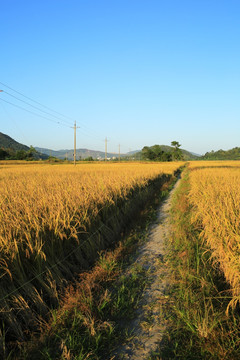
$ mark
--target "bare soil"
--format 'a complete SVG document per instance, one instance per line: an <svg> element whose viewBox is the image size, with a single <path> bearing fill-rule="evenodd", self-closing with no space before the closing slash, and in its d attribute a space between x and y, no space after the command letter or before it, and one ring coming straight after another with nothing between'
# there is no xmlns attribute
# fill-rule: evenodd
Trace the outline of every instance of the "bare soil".
<svg viewBox="0 0 240 360"><path fill-rule="evenodd" d="M111 360L129 359L134 360L145 360L150 359L152 354L157 350L162 339L167 323L164 304L169 301L166 295L166 289L169 284L170 279L167 267L165 261L166 250L165 245L170 233L170 219L169 212L171 205L171 200L175 190L179 184L179 179L168 196L158 209L158 214L156 222L151 226L147 242L140 247L136 255L135 262L147 269L147 286L144 292L138 308L136 312L135 318L129 322L127 328L130 335L127 343L119 345L112 355Z"/></svg>

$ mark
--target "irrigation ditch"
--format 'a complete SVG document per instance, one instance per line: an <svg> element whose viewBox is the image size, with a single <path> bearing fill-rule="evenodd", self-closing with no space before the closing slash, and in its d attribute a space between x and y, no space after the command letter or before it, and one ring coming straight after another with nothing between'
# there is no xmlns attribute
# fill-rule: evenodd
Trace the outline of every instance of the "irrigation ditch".
<svg viewBox="0 0 240 360"><path fill-rule="evenodd" d="M114 252L119 241L126 237L136 221L148 206L158 203L162 195L166 193L167 189L175 180L180 170L172 176L164 174L149 182L143 187L136 186L125 198L115 199L113 205L101 208L93 222L84 228L79 229L79 239L63 239L60 246L58 246L48 255L46 251L46 262L41 261L41 268L39 267L38 258L31 257L22 261L21 278L14 278L10 281L5 277L0 280L1 289L5 289L1 293L1 347L0 351L3 359L86 359L106 359L101 355L106 349L106 341L111 337L111 349L116 339L112 340L112 321L102 320L103 335L100 341L90 339L95 330L87 325L88 340L84 340L81 349L76 345L77 351L80 355L76 357L65 340L59 341L60 334L52 349L48 350L49 344L47 344L43 329L55 315L55 309L63 306L63 299L67 297L65 290L71 288L68 298L72 298L72 294L79 290L76 280L80 278L84 279L85 271L95 266L97 259L107 268L107 272L111 279L107 278L106 283L111 283L120 271L113 275L105 258L100 256L102 250L110 249ZM140 270L135 269L142 279L140 285L138 277L128 286L133 286L136 292L134 299L138 305L141 294L146 285L146 269L142 265ZM113 306L104 297L107 291L104 284L104 292L101 299L99 313L104 313L106 303L109 307ZM129 292L127 292L120 301L126 302L125 311L129 311L134 302L128 301ZM55 242L59 245L59 239L54 239L54 233L42 234L50 239L53 247ZM41 337L41 349L35 349L35 344ZM96 296L96 289L94 284L94 291L90 296ZM88 288L87 282L81 283L82 286ZM119 307L120 312L117 316L121 317L121 307ZM59 327L67 325L62 323ZM64 316L68 316L68 310ZM126 337L119 335L121 339ZM90 342L94 343L92 348Z"/></svg>

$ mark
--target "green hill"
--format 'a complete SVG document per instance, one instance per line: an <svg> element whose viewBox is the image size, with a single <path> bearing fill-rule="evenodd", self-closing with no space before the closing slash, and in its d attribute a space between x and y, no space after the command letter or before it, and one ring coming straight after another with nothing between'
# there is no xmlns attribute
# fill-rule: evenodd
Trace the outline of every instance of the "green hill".
<svg viewBox="0 0 240 360"><path fill-rule="evenodd" d="M0 132L0 148L5 149L9 149L17 151L20 150L28 151L30 149L29 147L18 142L13 139L9 136Z"/></svg>
<svg viewBox="0 0 240 360"><path fill-rule="evenodd" d="M183 155L183 159L187 161L190 160L188 161L192 160L196 160L200 158L200 155L194 154L186 150L182 149L181 150ZM161 147L163 151L168 152L172 151L173 148L171 146L165 145L160 145L160 147Z"/></svg>
<svg viewBox="0 0 240 360"><path fill-rule="evenodd" d="M47 159L48 157L49 156L43 154L39 154L33 147L29 147L16 141L9 136L0 132L0 160L10 159L11 160L30 160Z"/></svg>
<svg viewBox="0 0 240 360"><path fill-rule="evenodd" d="M183 157L183 160L187 161L199 159L200 157L200 155L197 155L190 152L186 150L182 149L180 149L182 153ZM156 146L161 148L161 150L167 154L171 153L173 149L173 147L166 145L155 145L148 148L153 149L156 147ZM141 160L144 158L143 153L144 152L140 151L132 155L136 160Z"/></svg>

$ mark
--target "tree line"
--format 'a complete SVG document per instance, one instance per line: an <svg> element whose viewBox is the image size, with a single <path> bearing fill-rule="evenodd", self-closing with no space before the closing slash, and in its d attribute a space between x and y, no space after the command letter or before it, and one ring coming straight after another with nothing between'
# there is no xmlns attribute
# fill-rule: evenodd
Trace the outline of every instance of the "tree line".
<svg viewBox="0 0 240 360"><path fill-rule="evenodd" d="M208 152L203 156L200 158L203 160L240 160L240 149L239 147L235 147L235 148L229 150L225 150L219 149L221 150Z"/></svg>
<svg viewBox="0 0 240 360"><path fill-rule="evenodd" d="M0 160L32 160L36 158L37 158L37 152L33 146L30 146L29 150L25 150L21 149L19 150L0 148Z"/></svg>

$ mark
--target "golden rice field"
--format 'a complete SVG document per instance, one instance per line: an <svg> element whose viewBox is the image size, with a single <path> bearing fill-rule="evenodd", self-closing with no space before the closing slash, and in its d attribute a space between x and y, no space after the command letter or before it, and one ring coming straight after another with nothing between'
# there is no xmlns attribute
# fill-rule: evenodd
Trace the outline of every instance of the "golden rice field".
<svg viewBox="0 0 240 360"><path fill-rule="evenodd" d="M10 335L8 340L25 339L25 332L35 330L40 318L46 318L50 308L58 305L61 291L82 269L86 269L95 260L99 250L111 246L134 215L138 214L143 205L156 189L160 189L185 162L155 163L82 163L75 166L68 164L13 164L0 162L0 320ZM232 291L230 306L235 306L240 299L240 161L193 161L188 163L189 173L189 191L186 197L191 209L191 223L201 238L204 247L223 274ZM183 250L182 256L188 252Z"/></svg>
<svg viewBox="0 0 240 360"><path fill-rule="evenodd" d="M202 168L205 167L203 168L209 167L207 168L224 167L239 167L240 165L240 161L230 160L217 160L213 161L190 161L188 166L190 170Z"/></svg>
<svg viewBox="0 0 240 360"><path fill-rule="evenodd" d="M79 228L85 229L98 213L101 207L112 205L116 199L126 197L128 193L136 187L141 187L146 185L148 181L162 174L171 174L179 167L180 163L160 164L84 164L74 167L70 165L31 165L2 167L0 175L0 250L13 258L18 252L20 246L24 248L26 257L33 253L45 258L42 246L44 241L43 234L44 230L52 231L62 239L68 237L77 237Z"/></svg>
<svg viewBox="0 0 240 360"><path fill-rule="evenodd" d="M240 161L216 161L207 162L191 162L189 167L194 171L190 171L190 184L189 201L192 206L192 221L201 231L202 238L211 250L211 257L219 266L231 288L233 297L229 305L235 305L240 299L240 204Z"/></svg>
<svg viewBox="0 0 240 360"><path fill-rule="evenodd" d="M11 330L17 338L24 338L24 328L30 329L33 325L36 312L42 316L48 312L48 306L58 303L58 289L69 279L96 257L98 250L104 247L102 243L102 238L108 238L108 245L115 240L116 232L121 233L121 220L139 210L139 199L143 191L159 178L162 183L166 182L184 162L175 163L106 163L70 165L26 164L18 164L0 163L0 296L1 310L0 317Z"/></svg>

